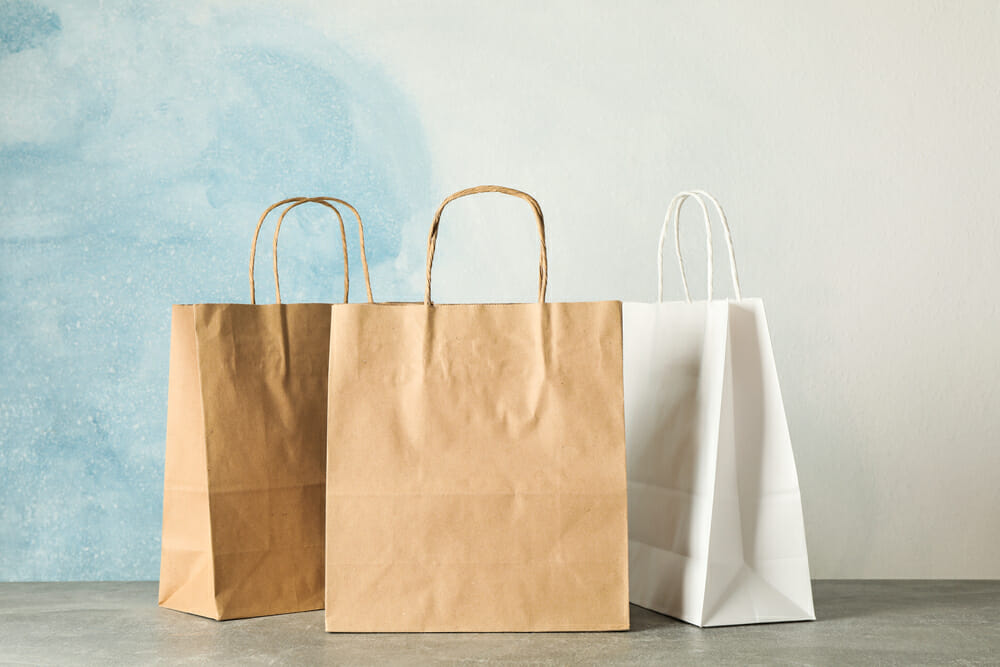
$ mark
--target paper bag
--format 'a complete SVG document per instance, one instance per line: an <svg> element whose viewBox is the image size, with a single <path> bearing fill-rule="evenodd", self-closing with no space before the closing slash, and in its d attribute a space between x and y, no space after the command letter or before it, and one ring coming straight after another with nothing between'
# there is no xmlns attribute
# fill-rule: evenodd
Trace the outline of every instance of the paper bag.
<svg viewBox="0 0 1000 667"><path fill-rule="evenodd" d="M332 314L328 420L339 436L329 441L327 480L326 630L344 632L627 630L627 537L620 303L545 303L547 273L543 217L536 201L519 190L484 185L452 194L438 209L429 236L424 304L347 305ZM430 274L441 212L450 201L479 192L501 192L531 203L542 242L538 304L434 305L430 297ZM338 355L345 345L357 354Z"/></svg>
<svg viewBox="0 0 1000 667"><path fill-rule="evenodd" d="M660 256L672 211L677 222L685 198L694 197L701 206L709 236L709 299L691 303L675 225L675 240L687 302L623 303L626 434L628 451L630 598L633 603L700 626L711 626L815 619L800 497L792 449L762 301L742 298L729 229L721 205L705 192L683 192L671 202L660 239ZM730 255L736 301L712 300L710 216L702 195L711 199L724 226ZM662 301L662 259L660 273Z"/></svg>
<svg viewBox="0 0 1000 667"><path fill-rule="evenodd" d="M169 380L161 566L159 605L220 620L318 609L323 607L324 508L326 432L326 390L329 356L330 304L281 304L279 286L276 305L255 305L253 271L257 237L266 216L279 205L291 204L281 213L274 238L274 269L277 288L277 237L284 215L293 208L312 201L331 208L338 218L344 249L346 303L348 288L346 241L342 217L332 202L353 207L333 198L292 198L274 205L262 215L254 235L250 266L251 304L202 304L173 306ZM371 301L360 216L358 220L368 297Z"/></svg>

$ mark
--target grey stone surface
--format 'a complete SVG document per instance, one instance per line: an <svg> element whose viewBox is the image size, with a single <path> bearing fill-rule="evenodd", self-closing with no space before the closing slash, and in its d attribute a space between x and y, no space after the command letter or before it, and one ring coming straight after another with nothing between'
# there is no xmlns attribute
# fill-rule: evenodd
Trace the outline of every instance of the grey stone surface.
<svg viewBox="0 0 1000 667"><path fill-rule="evenodd" d="M324 633L322 611L220 623L156 607L156 583L0 583L0 664L319 664L398 665L403 664L664 665L710 664L715 665L843 665L1000 664L1000 581L818 581L814 583L817 622L700 629L633 606L631 631L615 633L502 634L396 634L345 635Z"/></svg>

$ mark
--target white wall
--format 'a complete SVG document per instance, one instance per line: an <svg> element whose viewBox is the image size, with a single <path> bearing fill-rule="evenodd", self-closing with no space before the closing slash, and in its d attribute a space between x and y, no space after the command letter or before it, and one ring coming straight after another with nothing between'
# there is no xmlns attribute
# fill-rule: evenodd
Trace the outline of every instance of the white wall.
<svg viewBox="0 0 1000 667"><path fill-rule="evenodd" d="M765 297L799 470L813 571L815 577L1000 577L1000 418L997 413L1000 321L994 292L1000 276L998 153L1000 149L1000 2L506 2L356 3L304 5L327 34L383 67L419 108L433 160L435 198L469 185L498 182L526 189L539 198L548 220L551 299L655 299L655 243L663 211L675 190L700 185L720 196L732 220L745 293ZM463 203L465 225L444 223L435 268L435 293L438 300L531 300L534 290L537 241L523 204L491 200ZM421 281L428 212L407 227L408 246L392 270L412 271L414 283ZM684 236L694 266L701 257L699 227L691 217ZM671 269L665 293L679 297L678 279ZM702 290L703 268L693 280Z"/></svg>

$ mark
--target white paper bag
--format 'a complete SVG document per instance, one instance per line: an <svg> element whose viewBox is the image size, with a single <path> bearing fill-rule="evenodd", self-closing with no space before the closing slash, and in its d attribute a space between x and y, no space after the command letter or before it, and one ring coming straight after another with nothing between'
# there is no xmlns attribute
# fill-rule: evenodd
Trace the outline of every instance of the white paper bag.
<svg viewBox="0 0 1000 667"><path fill-rule="evenodd" d="M700 626L713 626L815 619L797 474L762 301L742 298L728 224L718 201L703 191L682 192L671 202L660 238L660 297L662 301L662 247L671 216L675 217L675 241L687 302L623 303L624 384L627 450L630 602ZM676 228L682 203L690 196L699 203L705 217L709 254L709 300L691 303ZM726 232L736 300L711 300L711 224L704 197L712 202Z"/></svg>

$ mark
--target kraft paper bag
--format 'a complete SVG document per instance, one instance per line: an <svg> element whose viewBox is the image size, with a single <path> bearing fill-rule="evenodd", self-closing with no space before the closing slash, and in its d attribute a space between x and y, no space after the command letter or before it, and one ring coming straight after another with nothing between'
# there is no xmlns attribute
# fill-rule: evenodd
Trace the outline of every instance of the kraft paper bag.
<svg viewBox="0 0 1000 667"><path fill-rule="evenodd" d="M547 272L543 216L537 202L524 192L496 186L481 186L450 195L437 211L429 235L425 300L422 304L347 305L332 312L328 424L337 426L338 436L329 438L327 481L326 630L337 632L523 631L619 630L628 629L626 493L620 303L545 303ZM450 201L480 192L498 192L524 199L533 207L542 243L538 304L435 305L430 299L430 275L441 212ZM351 356L336 353L345 346L357 351Z"/></svg>
<svg viewBox="0 0 1000 667"><path fill-rule="evenodd" d="M631 602L702 627L815 619L797 474L762 300L742 298L728 224L719 202L703 191L683 192L672 201L660 236L660 298L662 302L662 248L672 211L675 221L675 241L687 302L623 303L626 434L628 448L630 595ZM683 202L690 196L699 203L705 218L709 252L709 300L691 303L676 227ZM723 223L730 256L736 300L712 300L711 223L704 197L710 199Z"/></svg>
<svg viewBox="0 0 1000 667"><path fill-rule="evenodd" d="M277 270L277 236L287 211L308 202L328 206L339 219L345 266L344 301L348 295L347 247L343 220L334 204L351 205L334 198L292 198L271 206L261 217L254 235L250 266L251 304L202 304L173 306L169 378L161 568L159 606L220 620L318 609L323 607L324 511L327 377L330 354L330 304L281 304ZM288 204L277 224L273 243L277 304L255 305L253 271L257 238L265 218L276 207ZM360 216L357 219L369 302L371 297Z"/></svg>

